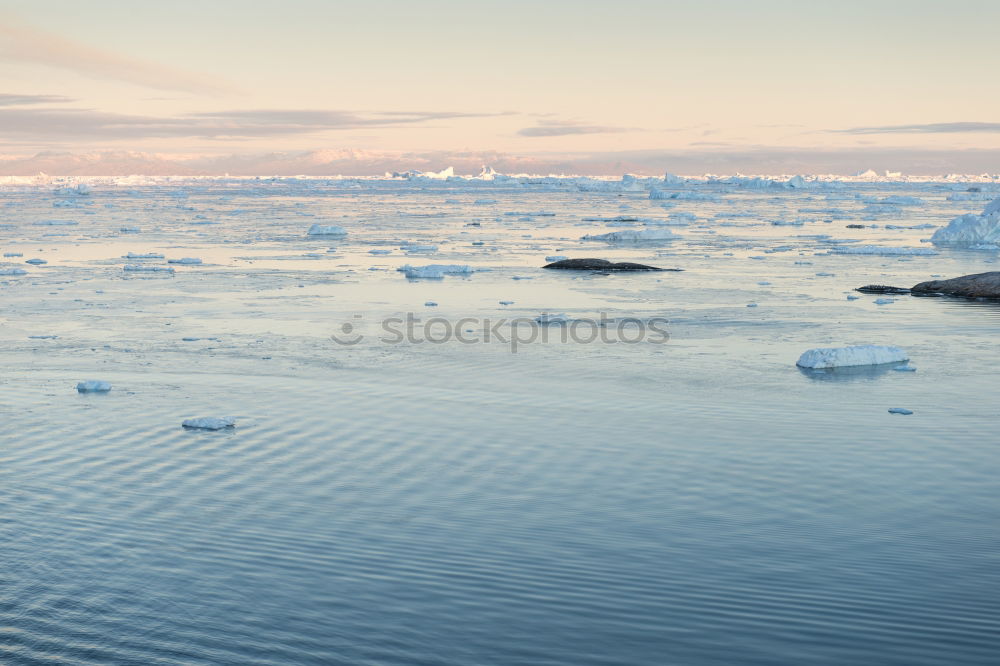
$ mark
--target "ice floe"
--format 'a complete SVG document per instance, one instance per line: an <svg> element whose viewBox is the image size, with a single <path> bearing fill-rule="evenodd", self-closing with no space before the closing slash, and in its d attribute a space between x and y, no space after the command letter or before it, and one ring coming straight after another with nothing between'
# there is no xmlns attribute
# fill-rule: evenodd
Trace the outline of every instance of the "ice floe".
<svg viewBox="0 0 1000 666"><path fill-rule="evenodd" d="M938 252L930 248L895 247L889 246L883 246L866 245L862 246L835 246L830 249L831 254L846 255L900 256L930 256L937 255Z"/></svg>
<svg viewBox="0 0 1000 666"><path fill-rule="evenodd" d="M347 234L347 230L341 226L313 224L308 230L308 235L331 236L343 236Z"/></svg>
<svg viewBox="0 0 1000 666"><path fill-rule="evenodd" d="M893 346L862 345L837 348L817 348L808 350L801 355L797 363L799 367L814 369L876 365L891 363L901 363L908 360L908 355L903 349Z"/></svg>
<svg viewBox="0 0 1000 666"><path fill-rule="evenodd" d="M671 240L680 238L680 236L667 229L628 229L603 234L589 235L582 236L581 240L617 242L635 242L648 241Z"/></svg>
<svg viewBox="0 0 1000 666"><path fill-rule="evenodd" d="M76 391L83 393L90 392L107 392L111 390L112 386L110 382L98 380L88 380L77 383Z"/></svg>
<svg viewBox="0 0 1000 666"><path fill-rule="evenodd" d="M203 263L200 258L188 257L184 257L182 258L172 259L168 259L168 264L195 265L199 265Z"/></svg>
<svg viewBox="0 0 1000 666"><path fill-rule="evenodd" d="M397 269L399 272L403 272L407 278L423 278L438 279L442 278L446 275L471 274L473 270L469 265L453 265L435 264L424 266L412 266L407 264Z"/></svg>
<svg viewBox="0 0 1000 666"><path fill-rule="evenodd" d="M187 419L182 422L182 427L192 429L219 430L234 427L237 421L232 417L200 417L198 418Z"/></svg>
<svg viewBox="0 0 1000 666"><path fill-rule="evenodd" d="M169 266L144 265L125 264L122 269L127 272L156 272L173 273L175 269Z"/></svg>

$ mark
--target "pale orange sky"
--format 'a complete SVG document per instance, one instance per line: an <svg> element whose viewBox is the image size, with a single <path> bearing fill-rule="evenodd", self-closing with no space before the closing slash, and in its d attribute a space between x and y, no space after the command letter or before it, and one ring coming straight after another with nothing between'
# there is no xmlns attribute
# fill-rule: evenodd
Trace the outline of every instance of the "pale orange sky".
<svg viewBox="0 0 1000 666"><path fill-rule="evenodd" d="M1000 2L889 2L563 2L338 2L303 0L274 3L180 1L161 3L5 0L0 9L0 153L25 154L45 150L124 150L218 154L346 148L380 151L499 151L515 154L652 150L715 151L727 150L901 148L927 150L1000 149L1000 92L990 79L1000 63L994 31L1000 23Z"/></svg>

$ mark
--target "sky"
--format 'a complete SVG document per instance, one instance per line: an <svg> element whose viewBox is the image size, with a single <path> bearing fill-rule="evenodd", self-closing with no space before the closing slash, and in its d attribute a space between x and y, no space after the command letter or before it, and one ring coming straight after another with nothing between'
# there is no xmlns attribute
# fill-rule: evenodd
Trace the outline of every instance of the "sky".
<svg viewBox="0 0 1000 666"><path fill-rule="evenodd" d="M584 156L594 163L621 163L621 155L759 155L762 165L780 155L815 156L816 170L846 154L891 155L904 167L909 155L941 155L942 163L979 168L1000 154L1000 88L992 80L1000 67L995 31L1000 22L1000 1L939 2L878 0L826 2L621 0L617 2L565 1L326 0L236 1L0 0L0 155L23 156L43 152L139 151L179 158L334 150L386 155L500 154L514 156Z"/></svg>

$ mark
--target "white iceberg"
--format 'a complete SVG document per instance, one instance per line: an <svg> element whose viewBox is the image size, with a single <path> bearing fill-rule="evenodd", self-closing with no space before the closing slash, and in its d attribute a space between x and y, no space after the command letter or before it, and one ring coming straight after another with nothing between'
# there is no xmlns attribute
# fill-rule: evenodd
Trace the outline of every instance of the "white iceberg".
<svg viewBox="0 0 1000 666"><path fill-rule="evenodd" d="M112 384L106 381L94 380L86 380L78 383L76 387L77 391L82 393L89 392L109 392L112 388Z"/></svg>
<svg viewBox="0 0 1000 666"><path fill-rule="evenodd" d="M960 216L951 221L947 226L936 231L931 238L932 243L945 245L949 244L958 245L974 245L1000 242L1000 197L987 205L981 214L968 214Z"/></svg>
<svg viewBox="0 0 1000 666"><path fill-rule="evenodd" d="M343 236L347 234L347 231L343 227L334 225L327 225L313 224L308 231L308 235L337 236Z"/></svg>
<svg viewBox="0 0 1000 666"><path fill-rule="evenodd" d="M183 428L211 430L221 430L227 428L235 427L235 419L231 417L200 417L198 418L187 419L182 422Z"/></svg>
<svg viewBox="0 0 1000 666"><path fill-rule="evenodd" d="M891 346L861 345L836 348L817 348L808 350L801 355L797 363L800 368L819 369L858 366L880 365L890 363L900 363L909 360L908 354L902 348Z"/></svg>
<svg viewBox="0 0 1000 666"><path fill-rule="evenodd" d="M591 235L585 235L580 240L590 240L614 242L634 242L668 240L672 240L681 237L667 229L646 229L642 230L634 229L627 229L603 234Z"/></svg>

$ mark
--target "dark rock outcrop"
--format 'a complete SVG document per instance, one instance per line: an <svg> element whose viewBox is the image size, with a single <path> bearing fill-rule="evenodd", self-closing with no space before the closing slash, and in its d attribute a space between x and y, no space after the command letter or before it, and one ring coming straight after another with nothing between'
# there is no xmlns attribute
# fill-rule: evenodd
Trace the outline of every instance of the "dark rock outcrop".
<svg viewBox="0 0 1000 666"><path fill-rule="evenodd" d="M856 291L863 293L878 294L905 294L910 293L910 289L903 288L884 285L866 285L856 289Z"/></svg>
<svg viewBox="0 0 1000 666"><path fill-rule="evenodd" d="M613 263L606 260L594 258L583 258L579 259L569 259L553 262L542 267L552 269L592 271L600 271L604 272L613 271L619 272L626 271L679 271L683 269L666 269L630 262Z"/></svg>
<svg viewBox="0 0 1000 666"><path fill-rule="evenodd" d="M944 295L971 298L977 298L1000 299L1000 271L991 272L969 275L947 280L935 280L919 283L910 290L913 295Z"/></svg>

